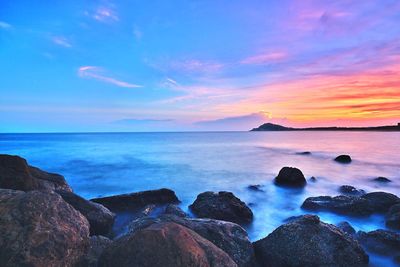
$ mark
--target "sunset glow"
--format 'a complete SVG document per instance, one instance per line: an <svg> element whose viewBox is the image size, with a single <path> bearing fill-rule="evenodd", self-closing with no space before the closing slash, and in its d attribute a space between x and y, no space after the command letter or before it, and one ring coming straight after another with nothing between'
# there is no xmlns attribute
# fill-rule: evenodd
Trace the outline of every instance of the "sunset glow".
<svg viewBox="0 0 400 267"><path fill-rule="evenodd" d="M247 130L264 122L275 122L290 126L344 126L397 124L400 120L400 1L394 1L283 1L254 1L252 5L232 1L170 2L159 1L151 5L144 2L105 1L74 2L56 1L38 4L31 1L2 1L0 8L0 70L2 74L0 106L0 131L7 132L80 131L120 131Z"/></svg>

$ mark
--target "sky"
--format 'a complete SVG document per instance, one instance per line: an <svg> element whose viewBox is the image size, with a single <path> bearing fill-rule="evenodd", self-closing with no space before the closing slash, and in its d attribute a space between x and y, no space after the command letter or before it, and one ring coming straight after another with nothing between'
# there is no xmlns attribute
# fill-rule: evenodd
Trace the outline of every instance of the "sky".
<svg viewBox="0 0 400 267"><path fill-rule="evenodd" d="M400 1L396 0L349 0L327 1L322 0L240 1L184 1L64 0L42 1L0 0L0 132L168 131L248 130L265 122L297 127L320 126L360 126L397 124L400 120Z"/></svg>

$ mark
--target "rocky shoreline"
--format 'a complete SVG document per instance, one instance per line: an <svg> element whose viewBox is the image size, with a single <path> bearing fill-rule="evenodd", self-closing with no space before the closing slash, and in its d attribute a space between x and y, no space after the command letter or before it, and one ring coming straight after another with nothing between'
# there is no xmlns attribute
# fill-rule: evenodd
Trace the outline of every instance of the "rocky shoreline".
<svg viewBox="0 0 400 267"><path fill-rule="evenodd" d="M253 213L250 207L230 192L205 192L198 195L196 200L189 207L196 218L191 217L179 208L179 200L174 191L167 189L152 190L87 200L74 193L63 176L46 172L30 165L22 157L0 154L0 266L7 266L172 266L238 266L242 267L261 266L368 266L370 252L390 258L395 262L400 262L400 235L395 231L400 229L400 197L384 192L366 192L347 185L340 188L341 196L319 196L307 198L302 205L303 209L311 212L322 210L339 214L361 217L377 213L385 214L386 226L394 231L381 229L369 232L356 231L346 222L334 225L323 222L315 215L306 215L290 218L266 237L252 243L243 227L253 221ZM299 168L283 167L274 181L276 186L291 187L307 187L307 181ZM346 155L334 159L339 163L350 164L351 158ZM250 185L249 190L262 191L261 185ZM391 182L387 178L379 177L378 182Z"/></svg>

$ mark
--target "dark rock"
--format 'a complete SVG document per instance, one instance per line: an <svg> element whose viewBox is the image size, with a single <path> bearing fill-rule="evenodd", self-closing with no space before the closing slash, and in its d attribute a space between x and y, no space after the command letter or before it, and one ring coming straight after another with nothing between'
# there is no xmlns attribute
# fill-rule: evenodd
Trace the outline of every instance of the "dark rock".
<svg viewBox="0 0 400 267"><path fill-rule="evenodd" d="M311 152L307 151L303 151L305 152L298 152L295 154L300 155L311 155Z"/></svg>
<svg viewBox="0 0 400 267"><path fill-rule="evenodd" d="M327 224L320 221L318 216L305 215L299 219L283 225L279 227L266 237L254 243L255 252L261 266L277 267L286 266L366 266L369 261L369 257L360 246L357 241L350 236L344 233L333 225Z"/></svg>
<svg viewBox="0 0 400 267"><path fill-rule="evenodd" d="M317 178L313 176L312 177L311 176L309 180L313 182L316 182L317 180Z"/></svg>
<svg viewBox="0 0 400 267"><path fill-rule="evenodd" d="M367 232L359 231L357 234L358 239L367 249L376 253L387 255L392 255L395 253L400 254L400 234L390 231L380 229L375 231Z"/></svg>
<svg viewBox="0 0 400 267"><path fill-rule="evenodd" d="M391 182L391 180L385 177L379 177L372 179L377 182L383 183L387 183Z"/></svg>
<svg viewBox="0 0 400 267"><path fill-rule="evenodd" d="M247 187L249 190L263 192L265 191L261 189L262 185L257 184L255 185L250 185Z"/></svg>
<svg viewBox="0 0 400 267"><path fill-rule="evenodd" d="M164 214L174 215L180 217L187 217L187 215L179 206L172 204L168 204L165 208Z"/></svg>
<svg viewBox="0 0 400 267"><path fill-rule="evenodd" d="M84 256L76 266L77 267L97 267L98 265L98 260L100 256L106 247L108 247L112 242L111 240L106 237L99 235L97 236L91 236L90 239L90 244L88 253Z"/></svg>
<svg viewBox="0 0 400 267"><path fill-rule="evenodd" d="M103 205L112 211L116 211L133 210L144 207L150 204L158 204L179 203L179 201L175 194L173 190L162 188L164 189L145 191L134 193L118 195L106 197L92 199L91 201L102 204Z"/></svg>
<svg viewBox="0 0 400 267"><path fill-rule="evenodd" d="M60 191L56 191L63 199L81 213L88 219L90 226L90 235L104 235L110 232L115 218L115 214L100 204L89 201L71 192Z"/></svg>
<svg viewBox="0 0 400 267"><path fill-rule="evenodd" d="M87 251L89 243L89 224L86 218L63 200L58 194L46 192L32 191L26 192L3 189L0 190L0 266L74 266Z"/></svg>
<svg viewBox="0 0 400 267"><path fill-rule="evenodd" d="M233 260L222 250L190 229L175 223L160 223L151 225L146 228L129 235L124 236L116 240L104 250L99 260L99 266L115 267L134 266L148 267L161 266L165 267L208 266L222 267L237 266Z"/></svg>
<svg viewBox="0 0 400 267"><path fill-rule="evenodd" d="M72 192L72 191L66 182L63 176L57 174L49 173L28 165L25 159L18 156L0 154L0 188L18 190L27 191L34 190L49 191L60 190Z"/></svg>
<svg viewBox="0 0 400 267"><path fill-rule="evenodd" d="M391 207L386 215L386 226L391 228L400 230L400 204L396 204Z"/></svg>
<svg viewBox="0 0 400 267"><path fill-rule="evenodd" d="M388 211L393 205L400 203L400 198L393 194L384 192L371 192L373 193L368 193L360 197L366 199L370 202L370 205L374 212L380 213L384 213Z"/></svg>
<svg viewBox="0 0 400 267"><path fill-rule="evenodd" d="M343 214L358 216L364 216L369 215L373 213L382 213L387 212L389 208L395 204L400 203L400 199L396 196L392 194L384 192L373 192L358 196L350 196L342 195L333 197L329 196L310 197L306 199L302 205L302 208L308 210L326 210L338 213Z"/></svg>
<svg viewBox="0 0 400 267"><path fill-rule="evenodd" d="M326 210L342 214L352 215L357 216L364 216L372 214L374 211L370 204L368 200L360 197L354 196L349 196L342 195L333 197L329 196L310 197L305 200L301 207L307 210Z"/></svg>
<svg viewBox="0 0 400 267"><path fill-rule="evenodd" d="M206 192L199 194L193 204L189 206L193 213L197 215L198 217L209 218L234 222L237 223L250 223L253 218L253 214L250 208L243 202L232 193L230 192L221 191L217 193L213 192Z"/></svg>
<svg viewBox="0 0 400 267"><path fill-rule="evenodd" d="M275 179L275 184L280 185L286 186L301 187L305 186L307 182L303 174L299 169L292 167L283 167L280 171L278 175Z"/></svg>
<svg viewBox="0 0 400 267"><path fill-rule="evenodd" d="M250 267L255 266L255 259L253 247L249 239L246 231L238 225L234 223L210 219L206 219L184 218L171 215L164 215L157 218L142 218L132 221L129 227L129 232L132 233L145 228L155 223L168 222L173 222L179 224L192 230L224 251L241 267Z"/></svg>
<svg viewBox="0 0 400 267"><path fill-rule="evenodd" d="M334 160L337 162L347 164L352 162L352 160L350 156L348 155L341 155L337 156Z"/></svg>
<svg viewBox="0 0 400 267"><path fill-rule="evenodd" d="M355 229L354 229L348 222L344 221L339 223L338 222L337 227L347 234L351 235L349 236L354 236L356 233Z"/></svg>
<svg viewBox="0 0 400 267"><path fill-rule="evenodd" d="M345 194L354 195L360 196L365 194L365 191L361 189L356 189L355 187L348 185L341 185L339 189L340 192Z"/></svg>

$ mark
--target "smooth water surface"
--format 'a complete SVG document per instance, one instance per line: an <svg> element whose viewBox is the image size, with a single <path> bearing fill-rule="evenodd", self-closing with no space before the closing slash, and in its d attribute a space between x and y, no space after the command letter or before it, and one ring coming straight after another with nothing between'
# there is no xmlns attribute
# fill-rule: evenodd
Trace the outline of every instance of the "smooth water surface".
<svg viewBox="0 0 400 267"><path fill-rule="evenodd" d="M400 133L396 132L193 132L180 133L88 133L66 134L0 134L0 153L15 154L26 158L30 164L46 170L64 175L76 193L88 198L167 187L175 191L182 202L182 208L187 209L199 193L206 191L232 191L246 203L250 203L255 216L254 222L247 227L251 239L256 240L265 236L283 223L286 218L306 213L300 209L302 203L308 196L337 195L339 186L346 184L368 191L385 191L400 195ZM308 179L312 176L317 178L316 182L309 181L307 186L301 190L281 188L274 185L272 181L283 166L294 166L300 168ZM318 214L324 222L334 223L347 220L358 230L370 231L379 228L385 228L383 215L375 215L362 219L335 215L328 212L319 212ZM334 162L333 158L340 154L350 154L354 161L350 164L341 164ZM262 184L264 192L248 191L247 186L252 184ZM377 183L371 179L381 176L389 178L393 182L386 184ZM299 155L295 153L309 151L312 155ZM373 260L379 265L379 257Z"/></svg>

